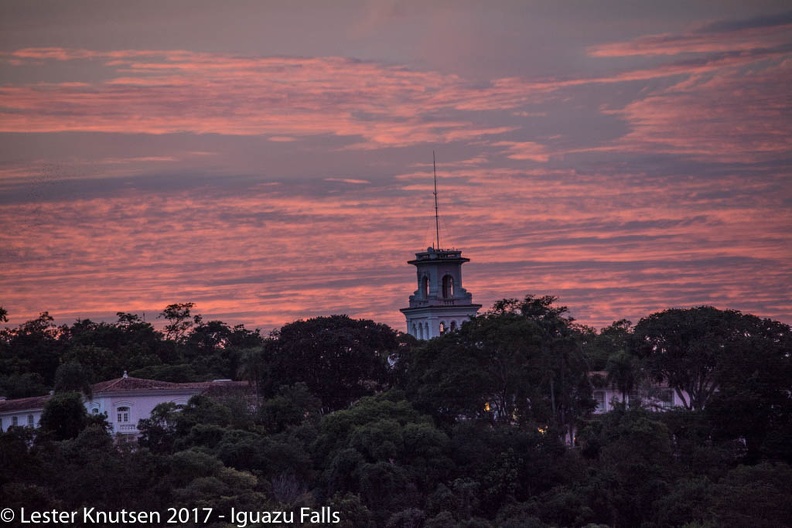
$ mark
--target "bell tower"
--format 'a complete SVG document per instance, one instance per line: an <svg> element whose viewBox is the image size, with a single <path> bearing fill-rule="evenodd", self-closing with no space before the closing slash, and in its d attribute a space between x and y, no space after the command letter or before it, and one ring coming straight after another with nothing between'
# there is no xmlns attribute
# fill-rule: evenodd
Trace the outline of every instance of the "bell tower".
<svg viewBox="0 0 792 528"><path fill-rule="evenodd" d="M407 319L407 330L410 335L423 340L430 339L459 328L462 323L476 316L481 305L472 303L472 295L462 287L462 264L471 260L461 256L461 250L452 249L448 250L440 249L439 212L438 208L436 166L433 152L435 221L436 233L436 247L430 247L424 252L416 253L416 258L407 263L417 266L418 289L409 298L409 307L401 309Z"/></svg>
<svg viewBox="0 0 792 528"><path fill-rule="evenodd" d="M462 323L476 316L481 305L472 303L472 294L467 292L462 286L462 264L471 260L462 256L460 250L446 250L429 247L426 251L417 253L415 259L407 262L417 267L418 289L409 298L409 307L400 310L406 316L408 333L419 339L430 339L459 328Z"/></svg>

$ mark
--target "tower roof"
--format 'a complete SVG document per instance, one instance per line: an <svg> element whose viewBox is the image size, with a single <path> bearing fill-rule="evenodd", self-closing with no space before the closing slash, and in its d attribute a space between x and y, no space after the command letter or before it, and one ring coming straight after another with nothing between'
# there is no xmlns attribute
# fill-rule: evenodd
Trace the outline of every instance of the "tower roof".
<svg viewBox="0 0 792 528"><path fill-rule="evenodd" d="M430 263L439 261L450 262L456 262L461 263L468 262L471 260L461 256L462 251L454 249L437 249L430 247L425 251L416 253L416 259L407 262L414 265Z"/></svg>

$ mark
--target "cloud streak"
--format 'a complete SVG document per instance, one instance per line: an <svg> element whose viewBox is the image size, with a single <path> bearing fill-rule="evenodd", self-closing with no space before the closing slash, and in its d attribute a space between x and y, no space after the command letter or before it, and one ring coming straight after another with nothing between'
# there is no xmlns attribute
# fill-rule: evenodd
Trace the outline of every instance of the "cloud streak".
<svg viewBox="0 0 792 528"><path fill-rule="evenodd" d="M207 192L200 188L162 195L157 192L4 207L2 219L38 218L5 236L0 261L7 274L1 285L16 301L16 312L31 313L47 308L64 318L111 313L120 310L154 312L171 302L190 300L211 315L269 329L295 318L337 311L401 326L397 311L413 288L411 269L405 263L421 245L387 233L420 233L428 224L430 183L404 188L398 180L387 186L341 185L349 191L329 195L296 185L252 186L242 193ZM559 294L582 321L601 326L621 317L637 318L669 305L711 303L780 316L790 311L789 302L778 296L792 281L785 244L790 217L765 216L764 207L780 208L770 186L753 190L770 202L745 202L740 194L711 200L702 196L741 182L738 177L708 181L642 180L641 176L584 175L572 171L528 172L471 168L455 171L455 178L442 179L443 237L474 259L466 269L466 286L485 302L530 291ZM29 244L46 233L45 244Z"/></svg>
<svg viewBox="0 0 792 528"><path fill-rule="evenodd" d="M8 64L19 65L26 61L68 61L93 60L112 70L116 76L98 84L80 82L44 83L0 87L0 103L3 108L0 131L52 132L75 131L162 134L182 132L240 135L271 135L276 142L290 136L331 134L364 138L362 146L374 147L410 145L428 141L449 142L502 133L512 128L475 126L470 120L443 116L442 111L460 108L461 79L455 77L334 57L320 58L242 58L224 55L181 52L152 52L132 51L100 52L49 48L19 50L4 56Z"/></svg>
<svg viewBox="0 0 792 528"><path fill-rule="evenodd" d="M600 327L623 317L635 319L666 307L713 304L792 321L790 152L792 141L789 88L792 41L788 16L727 22L699 21L685 30L579 44L579 57L588 67L538 79L521 71L484 80L419 64L334 56L279 56L222 52L45 46L0 51L4 81L0 94L0 253L2 302L17 323L47 309L66 321L78 317L108 318L117 311L155 312L172 302L194 301L205 315L269 329L298 318L331 313L368 317L402 328L399 311L414 288L414 270L405 262L434 239L430 150L438 150L443 241L466 251L465 285L482 304L528 292L557 294L582 322Z"/></svg>

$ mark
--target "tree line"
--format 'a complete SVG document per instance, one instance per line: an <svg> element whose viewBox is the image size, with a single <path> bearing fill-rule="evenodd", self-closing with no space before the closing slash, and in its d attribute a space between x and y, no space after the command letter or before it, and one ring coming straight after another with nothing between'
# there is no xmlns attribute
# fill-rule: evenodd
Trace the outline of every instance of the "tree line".
<svg viewBox="0 0 792 528"><path fill-rule="evenodd" d="M40 429L13 428L0 436L0 504L36 510L92 507L164 511L170 506L261 511L330 507L339 513L342 527L641 527L790 526L792 508L792 329L777 321L711 307L666 310L649 315L636 324L623 320L599 330L577 324L554 296L527 296L522 299L505 299L455 331L424 343L376 322L336 315L292 322L268 335L196 316L193 303L171 304L162 311L162 331L134 314L119 313L114 324L81 320L57 327L48 314L0 333L0 393L10 398L56 393L46 406ZM184 407L164 403L138 425L142 435L135 444L114 442L101 417L87 417L81 401L94 382L117 377L125 370L131 376L182 382L228 378L249 380L254 398L196 396ZM659 413L640 405L640 396L661 383L682 396L684 407ZM612 412L596 416L593 390L612 385L621 394Z"/></svg>

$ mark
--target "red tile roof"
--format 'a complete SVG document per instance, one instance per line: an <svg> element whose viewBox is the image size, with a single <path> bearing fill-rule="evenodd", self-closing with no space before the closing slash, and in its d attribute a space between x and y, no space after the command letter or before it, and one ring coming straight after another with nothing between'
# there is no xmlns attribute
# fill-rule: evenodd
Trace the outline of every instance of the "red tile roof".
<svg viewBox="0 0 792 528"><path fill-rule="evenodd" d="M0 413L8 413L25 411L30 410L39 410L43 408L45 404L51 397L49 394L44 396L40 396L16 399L0 401Z"/></svg>
<svg viewBox="0 0 792 528"><path fill-rule="evenodd" d="M129 377L123 377L102 382L92 385L93 396L110 393L133 391L168 391L189 390L195 393L207 393L213 395L220 395L232 392L247 392L250 387L248 383L240 381L220 380L205 382L178 383ZM51 395L8 400L0 400L0 413L9 413L30 410L41 410L51 397Z"/></svg>
<svg viewBox="0 0 792 528"><path fill-rule="evenodd" d="M131 391L136 390L153 391L176 390L194 390L197 392L202 392L210 390L216 393L218 388L231 388L236 389L245 388L249 386L248 382L227 380L220 380L205 382L199 382L179 383L128 377L122 377L92 385L93 394Z"/></svg>
<svg viewBox="0 0 792 528"><path fill-rule="evenodd" d="M193 384L185 384L129 377L123 377L101 382L93 385L92 390L94 394L135 390L175 390Z"/></svg>

